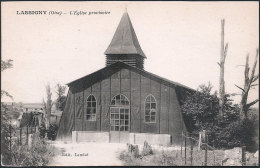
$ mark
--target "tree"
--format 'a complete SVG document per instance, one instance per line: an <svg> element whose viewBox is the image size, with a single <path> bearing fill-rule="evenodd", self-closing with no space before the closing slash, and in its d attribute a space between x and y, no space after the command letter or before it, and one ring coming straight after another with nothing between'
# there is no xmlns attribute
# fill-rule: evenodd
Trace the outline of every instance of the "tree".
<svg viewBox="0 0 260 168"><path fill-rule="evenodd" d="M185 124L189 132L192 132L197 133L202 130L205 129L211 128L218 123L217 118L219 110L219 103L216 92L212 94L211 93L213 87L209 81L208 85L200 85L197 90L197 92L190 94L183 103L181 107L184 117Z"/></svg>
<svg viewBox="0 0 260 168"><path fill-rule="evenodd" d="M8 115L8 110L7 106L3 103L1 101L1 158L2 158L1 160L3 164L10 164L12 161L10 146L10 128L12 129L10 126L10 119ZM10 60L5 61L1 60L1 72L9 68L12 68L13 64L12 65L12 60L8 59ZM1 90L1 98L3 98L5 96L10 97L12 100L12 97L7 91Z"/></svg>
<svg viewBox="0 0 260 168"><path fill-rule="evenodd" d="M257 63L259 51L257 48L254 64L252 68L251 75L249 78L249 69L250 71L249 64L249 54L247 55L246 60L245 68L244 73L244 86L243 88L237 85L234 86L238 87L241 91L242 90L240 106L240 119L243 119L241 120L248 118L248 111L251 106L255 104L260 100L258 99L257 99L249 103L247 103L248 95L251 88L259 84L254 84L258 79L259 78L259 74L257 75L255 75L255 71Z"/></svg>
<svg viewBox="0 0 260 168"><path fill-rule="evenodd" d="M232 123L238 121L239 117L239 107L236 103L235 105L229 94L225 94L223 110L225 111L222 120L218 121L219 109L219 100L217 96L217 91L211 93L213 86L209 83L206 85L200 85L197 90L197 92L192 93L186 97L184 101L181 106L183 114L185 124L188 131L192 133L198 134L198 132L203 130L207 130L209 137L209 142L212 146L213 143L219 147L224 147L229 142L221 143L219 144L215 139L222 139L226 140L225 136L219 137L223 131L228 132L224 130ZM237 145L234 142L233 145ZM237 142L235 139L234 137L234 141Z"/></svg>
<svg viewBox="0 0 260 168"><path fill-rule="evenodd" d="M220 58L220 62L218 64L220 67L220 71L219 88L219 118L222 119L223 117L224 100L225 94L225 89L224 72L224 68L226 56L228 47L228 43L224 44L224 29L225 21L223 18L221 21L221 47ZM224 46L225 44L225 48Z"/></svg>
<svg viewBox="0 0 260 168"><path fill-rule="evenodd" d="M58 90L55 91L58 97L56 101L56 109L58 109L62 111L63 111L65 106L66 100L66 96L64 95L66 90L66 86L62 86L62 85L58 83L56 86L56 89Z"/></svg>
<svg viewBox="0 0 260 168"><path fill-rule="evenodd" d="M1 72L3 72L5 70L13 67L13 63L12 65L13 60L9 59L5 61L1 60ZM12 99L12 97L7 91L1 90L1 98L4 96L6 96Z"/></svg>
<svg viewBox="0 0 260 168"><path fill-rule="evenodd" d="M1 60L1 72L5 70L6 69L14 67L13 66L12 62L14 61L10 59L9 59L5 61Z"/></svg>
<svg viewBox="0 0 260 168"><path fill-rule="evenodd" d="M52 95L49 83L46 87L47 102L44 101L44 98L43 100L43 104L46 115L46 119L45 117L46 123L46 128L48 129L50 125L50 123L51 109L53 104L51 98Z"/></svg>

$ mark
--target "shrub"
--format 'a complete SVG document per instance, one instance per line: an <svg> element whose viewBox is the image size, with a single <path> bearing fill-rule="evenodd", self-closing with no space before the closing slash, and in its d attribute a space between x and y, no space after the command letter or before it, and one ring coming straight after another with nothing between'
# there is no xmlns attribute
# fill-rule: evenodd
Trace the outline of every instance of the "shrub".
<svg viewBox="0 0 260 168"><path fill-rule="evenodd" d="M50 124L49 129L47 131L47 135L49 140L55 140L57 135L58 127L56 124Z"/></svg>
<svg viewBox="0 0 260 168"><path fill-rule="evenodd" d="M119 159L123 161L124 163L124 165L129 166L139 166L143 165L142 162L142 161L139 157L135 157L130 153L127 151L122 151L121 153L120 151Z"/></svg>
<svg viewBox="0 0 260 168"><path fill-rule="evenodd" d="M255 121L252 119L244 119L244 120L239 122L239 121L229 124L227 127L222 130L218 136L215 137L217 138L215 142L215 143L217 147L222 147L230 149L231 148L236 147L247 146L247 150L251 151L255 151L256 149L256 145L254 140L255 126Z"/></svg>
<svg viewBox="0 0 260 168"><path fill-rule="evenodd" d="M39 128L39 134L40 138L45 138L46 130L45 124L46 123L42 122Z"/></svg>
<svg viewBox="0 0 260 168"><path fill-rule="evenodd" d="M151 145L150 146L146 140L144 143L142 154L144 156L153 154L152 148Z"/></svg>
<svg viewBox="0 0 260 168"><path fill-rule="evenodd" d="M54 147L45 142L44 139L40 138L39 135L39 134L34 134L32 138L32 143L30 146L30 147L27 145L20 146L18 145L18 141L13 141L12 144L12 163L7 165L18 166L46 166L54 157L54 156L58 154L58 150Z"/></svg>
<svg viewBox="0 0 260 168"><path fill-rule="evenodd" d="M6 105L5 106L2 102L1 104L1 162L4 164L10 164L11 162L10 157L11 159L10 154L9 144L10 142L10 135L9 131L10 127L8 126L10 126L8 117L8 113Z"/></svg>
<svg viewBox="0 0 260 168"><path fill-rule="evenodd" d="M239 122L239 112L240 110L238 105L233 103L233 100L231 99L229 94L225 94L224 105L224 114L222 120L218 121L219 107L218 100L216 92L213 94L211 94L212 85L209 82L208 86L204 85L199 86L198 91L186 97L186 99L181 106L185 123L188 131L192 133L198 134L199 131L206 130L208 135L208 141L209 145L214 146L218 148L228 148L239 147L242 145L248 146L247 150L253 150L255 148L256 144L254 140L255 136L254 134L256 126L254 119L254 117Z"/></svg>

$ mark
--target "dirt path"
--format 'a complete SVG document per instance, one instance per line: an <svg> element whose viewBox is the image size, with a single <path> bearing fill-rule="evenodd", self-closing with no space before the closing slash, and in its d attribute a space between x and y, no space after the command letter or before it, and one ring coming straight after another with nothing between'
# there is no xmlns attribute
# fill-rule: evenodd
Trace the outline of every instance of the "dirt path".
<svg viewBox="0 0 260 168"><path fill-rule="evenodd" d="M122 162L118 159L119 152L126 149L126 144L110 143L68 143L66 144L62 142L56 142L52 144L58 148L64 150L63 155L56 156L53 160L54 161L49 164L49 166L123 166Z"/></svg>

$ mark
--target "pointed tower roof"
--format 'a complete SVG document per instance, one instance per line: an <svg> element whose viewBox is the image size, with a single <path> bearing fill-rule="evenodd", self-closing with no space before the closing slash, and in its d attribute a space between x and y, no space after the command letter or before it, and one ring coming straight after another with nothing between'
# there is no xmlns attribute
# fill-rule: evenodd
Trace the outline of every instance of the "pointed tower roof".
<svg viewBox="0 0 260 168"><path fill-rule="evenodd" d="M125 12L122 17L114 35L112 40L110 44L105 52L106 56L108 54L137 54L145 58L147 57L145 55L141 48L136 35L133 27L131 21L127 12Z"/></svg>

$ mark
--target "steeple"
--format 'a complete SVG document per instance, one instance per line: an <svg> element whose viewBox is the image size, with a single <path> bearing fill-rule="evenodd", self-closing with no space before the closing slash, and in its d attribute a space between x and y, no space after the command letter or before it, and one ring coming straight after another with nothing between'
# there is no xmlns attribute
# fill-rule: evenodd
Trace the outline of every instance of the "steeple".
<svg viewBox="0 0 260 168"><path fill-rule="evenodd" d="M125 12L122 17L110 44L106 50L105 53L107 57L106 65L109 65L118 61L121 61L125 63L138 68L143 69L143 61L146 57L144 53L141 48L136 35L133 27L131 21L127 12Z"/></svg>

